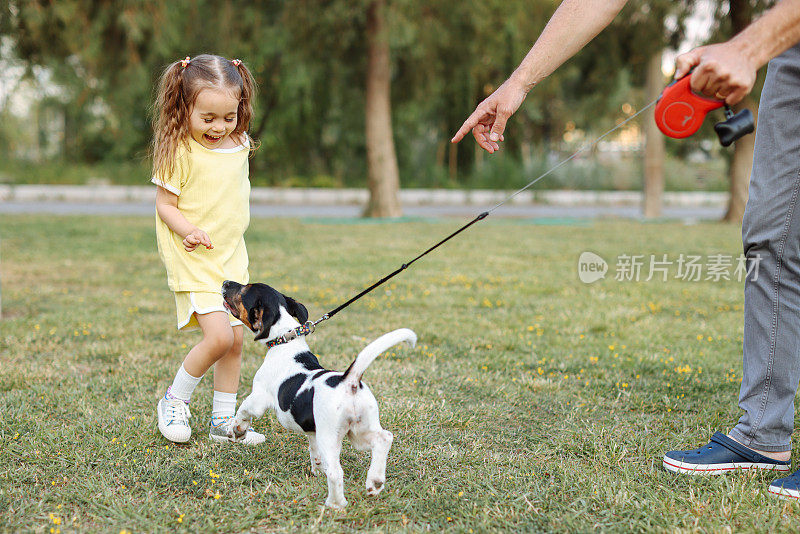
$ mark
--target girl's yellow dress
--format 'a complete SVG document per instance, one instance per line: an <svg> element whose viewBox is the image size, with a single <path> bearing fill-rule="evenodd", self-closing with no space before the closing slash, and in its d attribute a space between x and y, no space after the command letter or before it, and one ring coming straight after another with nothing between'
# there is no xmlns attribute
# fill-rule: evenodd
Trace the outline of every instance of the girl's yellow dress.
<svg viewBox="0 0 800 534"><path fill-rule="evenodd" d="M195 315L224 310L220 286L225 279L245 284L249 281L247 253L243 235L250 221L249 202L250 189L248 160L249 142L234 148L212 150L204 147L190 137L187 145L183 145L178 149L173 172L168 177L158 172L151 181L178 196L178 208L187 220L208 234L214 247L211 251L200 245L193 252L187 252L182 245L183 239L172 231L156 213L156 231L159 254L166 268L169 288L175 293L178 329L190 329L199 327ZM232 326L242 323L229 315Z"/></svg>

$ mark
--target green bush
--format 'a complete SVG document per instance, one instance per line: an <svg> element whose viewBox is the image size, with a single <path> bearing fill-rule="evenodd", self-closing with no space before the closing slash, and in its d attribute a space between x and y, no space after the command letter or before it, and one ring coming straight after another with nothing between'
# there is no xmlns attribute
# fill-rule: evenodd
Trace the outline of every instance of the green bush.
<svg viewBox="0 0 800 534"><path fill-rule="evenodd" d="M457 175L456 179L450 178L448 168L431 164L414 168L401 168L401 186L407 188L519 189L540 176L563 159L563 155L556 158L534 157L525 165L516 158L503 154L497 156L485 156L481 165L476 165L467 173ZM150 162L143 160L114 163L82 164L55 161L36 163L8 160L0 163L0 183L21 184L91 184L144 185L149 183ZM600 161L593 156L574 159L540 180L532 189L619 190L641 190L643 172L641 159L638 155L609 161ZM696 164L670 155L665 162L665 189L669 191L727 191L726 162L720 157ZM366 187L366 178L361 171L339 177L323 173L306 176L295 174L285 176L254 166L250 173L252 186L337 188L344 187Z"/></svg>

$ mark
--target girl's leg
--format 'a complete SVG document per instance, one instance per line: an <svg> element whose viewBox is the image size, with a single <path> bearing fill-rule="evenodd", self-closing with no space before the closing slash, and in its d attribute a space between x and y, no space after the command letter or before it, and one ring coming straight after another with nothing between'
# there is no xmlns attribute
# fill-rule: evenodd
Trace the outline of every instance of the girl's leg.
<svg viewBox="0 0 800 534"><path fill-rule="evenodd" d="M228 314L224 312L213 312L206 314L195 314L203 332L203 339L190 350L167 393L159 402L157 409L159 430L168 439L174 442L187 442L191 435L191 429L188 422L190 415L188 404L194 389L207 370L218 360L226 355L234 345L234 334L229 322Z"/></svg>
<svg viewBox="0 0 800 534"><path fill-rule="evenodd" d="M216 362L227 355L234 344L234 333L230 325L227 312L211 312L206 314L197 314L196 316L203 333L203 339L189 351L183 362L184 369L192 376L201 377Z"/></svg>
<svg viewBox="0 0 800 534"><path fill-rule="evenodd" d="M232 326L234 340L230 348L223 357L214 364L214 395L212 409L212 416L210 424L210 438L217 441L224 442L231 441L228 432L236 410L236 399L240 376L244 332L242 326ZM265 436L248 427L245 433L240 439L241 443L248 445L257 445L265 441Z"/></svg>
<svg viewBox="0 0 800 534"><path fill-rule="evenodd" d="M236 400L239 382L243 341L243 326L233 326L234 343L224 356L214 364L214 395L212 409L212 425L218 425L234 415L236 408Z"/></svg>
<svg viewBox="0 0 800 534"><path fill-rule="evenodd" d="M237 393L239 384L243 344L243 327L240 325L232 327L233 333L233 342L230 348L223 357L216 361L214 368L214 392Z"/></svg>

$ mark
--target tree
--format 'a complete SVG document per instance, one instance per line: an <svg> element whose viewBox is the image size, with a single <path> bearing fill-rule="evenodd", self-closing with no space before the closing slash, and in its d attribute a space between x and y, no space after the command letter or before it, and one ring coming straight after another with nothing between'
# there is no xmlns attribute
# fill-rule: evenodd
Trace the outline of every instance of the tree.
<svg viewBox="0 0 800 534"><path fill-rule="evenodd" d="M624 25L620 38L627 39L625 46L633 47L627 57L627 67L635 71L634 82L644 84L644 102L651 102L657 98L664 87L664 79L661 69L662 52L669 47L676 48L685 33L685 23L694 5L693 0L678 1L664 0L647 2L638 0L629 3L612 26L612 30L617 30ZM664 187L664 172L665 142L663 134L656 128L652 109L643 115L645 137L643 191L643 215L648 218L661 216L661 212ZM612 31L609 38L614 38L617 32Z"/></svg>
<svg viewBox="0 0 800 534"><path fill-rule="evenodd" d="M153 98L153 88L162 68L183 56L209 51L232 57L242 54L254 68L254 73L260 85L269 87L275 53L270 44L281 42L280 26L273 21L280 1L227 2L223 5L205 0L167 3L149 0L139 2L76 0L30 1L10 3L1 30L16 40L18 54L30 67L39 66L49 69L55 82L63 86L68 100L64 111L77 156L83 159L113 158L122 159L140 156L149 143L148 110ZM211 33L205 29L208 18L213 18L217 30ZM274 93L269 91L260 112L271 109L269 99ZM252 51L250 39L265 43ZM209 17L209 13L225 15L229 16ZM263 121L258 121L256 127L263 127Z"/></svg>
<svg viewBox="0 0 800 534"><path fill-rule="evenodd" d="M391 115L391 66L390 49L385 18L385 0L374 0L367 6L367 24L366 31L368 47L368 63L366 76L365 123L368 169L368 185L370 197L365 213L369 217L396 217L402 214L398 196L400 183L397 159L395 149Z"/></svg>
<svg viewBox="0 0 800 534"><path fill-rule="evenodd" d="M662 201L664 186L664 173L665 141L664 136L657 127L652 110L646 114L645 134L643 214L647 218L657 217L661 215ZM645 91L645 100L649 102L655 100L660 94L664 87L661 67L662 55L660 51L653 54L648 62Z"/></svg>
<svg viewBox="0 0 800 534"><path fill-rule="evenodd" d="M749 179L753 161L755 139L755 135L746 135L734 143L733 154L729 168L729 175L730 193L727 210L723 218L725 222L741 223L748 197ZM738 33L750 24L753 19L753 6L748 0L729 0L729 13L732 35ZM758 107L754 99L749 95L734 107L734 111L738 112L744 109L750 109L756 119L758 115Z"/></svg>
<svg viewBox="0 0 800 534"><path fill-rule="evenodd" d="M125 161L143 159L151 136L148 119L156 79L166 65L187 55L209 52L245 60L260 86L251 131L262 144L251 161L251 179L255 185L342 185L389 184L387 197L395 196L400 184L469 186L468 177L483 173L492 187L513 187L537 170L535 155L564 149L563 134L568 121L600 131L608 130L619 117L621 104L643 102L644 66L668 39L663 38L664 17L682 12L690 2L632 0L618 20L581 53L535 89L510 125L504 153L481 164L480 153L467 143L452 147L447 140L476 105L513 71L558 4L558 0L321 0L184 0L166 3L155 0L11 0L0 6L0 34L14 38L18 55L32 68L44 67L65 91L56 102L69 125L68 154L80 161Z"/></svg>

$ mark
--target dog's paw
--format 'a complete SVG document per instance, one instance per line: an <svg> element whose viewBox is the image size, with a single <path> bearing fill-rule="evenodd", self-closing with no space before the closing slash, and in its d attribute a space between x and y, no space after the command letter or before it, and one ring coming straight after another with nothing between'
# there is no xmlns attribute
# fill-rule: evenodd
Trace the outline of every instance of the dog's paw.
<svg viewBox="0 0 800 534"><path fill-rule="evenodd" d="M321 462L313 462L312 460L311 467L311 474L314 476L318 476L322 473L321 466Z"/></svg>
<svg viewBox="0 0 800 534"><path fill-rule="evenodd" d="M368 480L366 484L366 488L368 496L375 496L379 494L383 490L385 482L383 480L379 480Z"/></svg>
<svg viewBox="0 0 800 534"><path fill-rule="evenodd" d="M325 502L325 506L332 509L337 510L343 510L348 504L347 500L343 498L341 501L338 501L329 496Z"/></svg>
<svg viewBox="0 0 800 534"><path fill-rule="evenodd" d="M246 422L241 421L237 418L232 421L228 429L228 438L234 441L239 441L244 438L245 435L249 426L250 425Z"/></svg>

